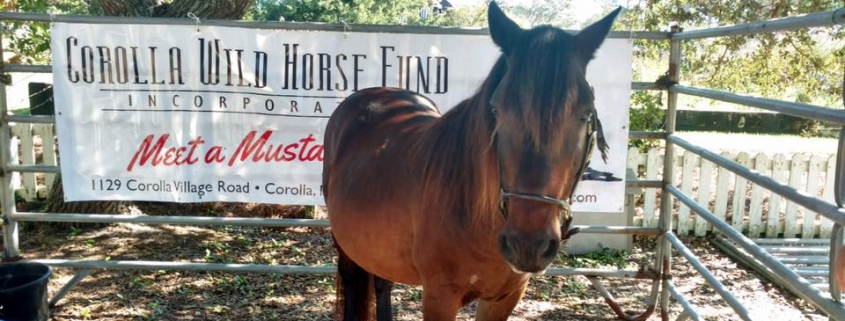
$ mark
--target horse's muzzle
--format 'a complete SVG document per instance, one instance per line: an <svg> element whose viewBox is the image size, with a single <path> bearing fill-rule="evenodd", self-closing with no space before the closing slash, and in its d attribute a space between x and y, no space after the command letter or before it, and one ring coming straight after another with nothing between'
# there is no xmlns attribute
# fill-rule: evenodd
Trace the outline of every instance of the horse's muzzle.
<svg viewBox="0 0 845 321"><path fill-rule="evenodd" d="M515 269L527 273L536 273L544 271L554 260L556 257L561 245L560 237L551 233L544 235L525 234L513 231L505 231L500 233L498 242L499 250L504 259Z"/></svg>

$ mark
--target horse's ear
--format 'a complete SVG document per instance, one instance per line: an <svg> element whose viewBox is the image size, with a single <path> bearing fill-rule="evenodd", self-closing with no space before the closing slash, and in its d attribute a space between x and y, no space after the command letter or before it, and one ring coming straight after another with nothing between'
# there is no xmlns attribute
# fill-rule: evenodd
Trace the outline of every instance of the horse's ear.
<svg viewBox="0 0 845 321"><path fill-rule="evenodd" d="M491 1L488 8L488 21L489 31L495 44L500 47L505 54L510 53L513 46L514 41L523 30L513 21L507 17L495 1Z"/></svg>
<svg viewBox="0 0 845 321"><path fill-rule="evenodd" d="M609 32L615 19L622 9L621 6L616 9L600 20L587 27L577 34L576 39L576 46L583 63L585 64L594 58L595 53L601 45Z"/></svg>

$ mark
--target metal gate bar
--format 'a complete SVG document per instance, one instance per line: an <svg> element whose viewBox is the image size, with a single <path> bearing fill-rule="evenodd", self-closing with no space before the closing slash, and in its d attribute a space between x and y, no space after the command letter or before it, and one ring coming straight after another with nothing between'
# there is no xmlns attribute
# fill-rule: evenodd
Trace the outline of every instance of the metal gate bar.
<svg viewBox="0 0 845 321"><path fill-rule="evenodd" d="M691 209L736 243L760 261L768 268L772 270L772 276L781 284L793 291L800 297L811 302L834 320L845 320L845 306L826 297L816 288L806 280L798 275L788 267L763 250L752 241L733 228L728 224L717 217L706 208L701 205L674 186L667 186L666 190Z"/></svg>
<svg viewBox="0 0 845 321"><path fill-rule="evenodd" d="M789 267L798 275L805 279L816 288L820 291L829 293L829 264L830 260L829 256L806 256L816 258L812 260L794 260L800 255L780 255L781 251L777 251L767 250L771 255L785 265ZM764 267L762 263L746 252L740 249L736 249L736 244L723 236L718 236L711 239L712 243L731 256L743 263L753 268L771 280L776 282L776 279L767 273L768 269ZM829 240L824 239L822 243L804 246L796 246L789 249L802 250L824 250L826 255L830 245ZM759 244L757 238L752 241Z"/></svg>
<svg viewBox="0 0 845 321"><path fill-rule="evenodd" d="M667 139L673 143L717 165L730 171L787 199L812 211L820 214L836 223L845 224L845 209L840 208L817 197L798 190L794 187L784 184L736 162L701 147L692 144L675 135L670 135Z"/></svg>
<svg viewBox="0 0 845 321"><path fill-rule="evenodd" d="M673 35L672 38L684 40L743 35L747 35L818 27L826 27L845 23L845 7L840 9L796 16L776 19L767 20L730 26L716 27L698 30L693 30L680 33Z"/></svg>
<svg viewBox="0 0 845 321"><path fill-rule="evenodd" d="M845 110L834 109L830 108L821 108L817 106L807 104L783 101L779 100L741 95L729 92L678 85L674 85L668 90L678 93L748 106L807 119L812 119L828 123L845 124Z"/></svg>
<svg viewBox="0 0 845 321"><path fill-rule="evenodd" d="M722 298L728 305L732 307L737 314L744 320L748 321L752 321L748 311L730 292L700 261L695 254L680 241L675 234L670 232L664 235L667 239L683 257L685 257L692 267L702 275L706 281Z"/></svg>
<svg viewBox="0 0 845 321"><path fill-rule="evenodd" d="M691 304L677 289L671 280L666 282L667 288L671 295L683 308L683 312L676 320L680 321L689 318L697 321L701 321L703 319L701 317Z"/></svg>

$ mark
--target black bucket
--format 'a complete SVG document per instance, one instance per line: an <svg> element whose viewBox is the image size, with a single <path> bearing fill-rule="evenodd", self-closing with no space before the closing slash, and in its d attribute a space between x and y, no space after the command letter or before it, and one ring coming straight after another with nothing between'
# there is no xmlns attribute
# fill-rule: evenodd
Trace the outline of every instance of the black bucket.
<svg viewBox="0 0 845 321"><path fill-rule="evenodd" d="M7 321L46 321L49 316L49 311L47 299L48 282L52 273L52 269L46 265L35 263L15 263L13 264L0 264L0 320Z"/></svg>

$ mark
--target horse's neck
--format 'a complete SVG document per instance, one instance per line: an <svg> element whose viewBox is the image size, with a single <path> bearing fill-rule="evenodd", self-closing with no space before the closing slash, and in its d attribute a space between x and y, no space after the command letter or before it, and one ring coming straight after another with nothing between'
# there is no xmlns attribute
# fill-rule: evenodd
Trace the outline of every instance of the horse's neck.
<svg viewBox="0 0 845 321"><path fill-rule="evenodd" d="M448 139L461 145L457 156L470 161L466 163L474 168L478 168L482 165L493 165L488 163L497 161L495 150L496 146L492 143L493 135L493 126L490 122L490 110L480 96L482 94L477 94L455 107L453 112L446 113L441 120L446 125L440 127L444 131L443 135L452 136ZM498 177L498 172L486 173Z"/></svg>
<svg viewBox="0 0 845 321"><path fill-rule="evenodd" d="M450 215L445 219L459 219L464 231L473 230L483 235L494 229L499 218L498 206L499 178L495 146L492 142L492 126L488 108L478 93L477 95L463 102L444 115L432 129L430 136L434 143L430 152L434 154L430 170L443 181L450 185L433 191L446 207L443 215Z"/></svg>

